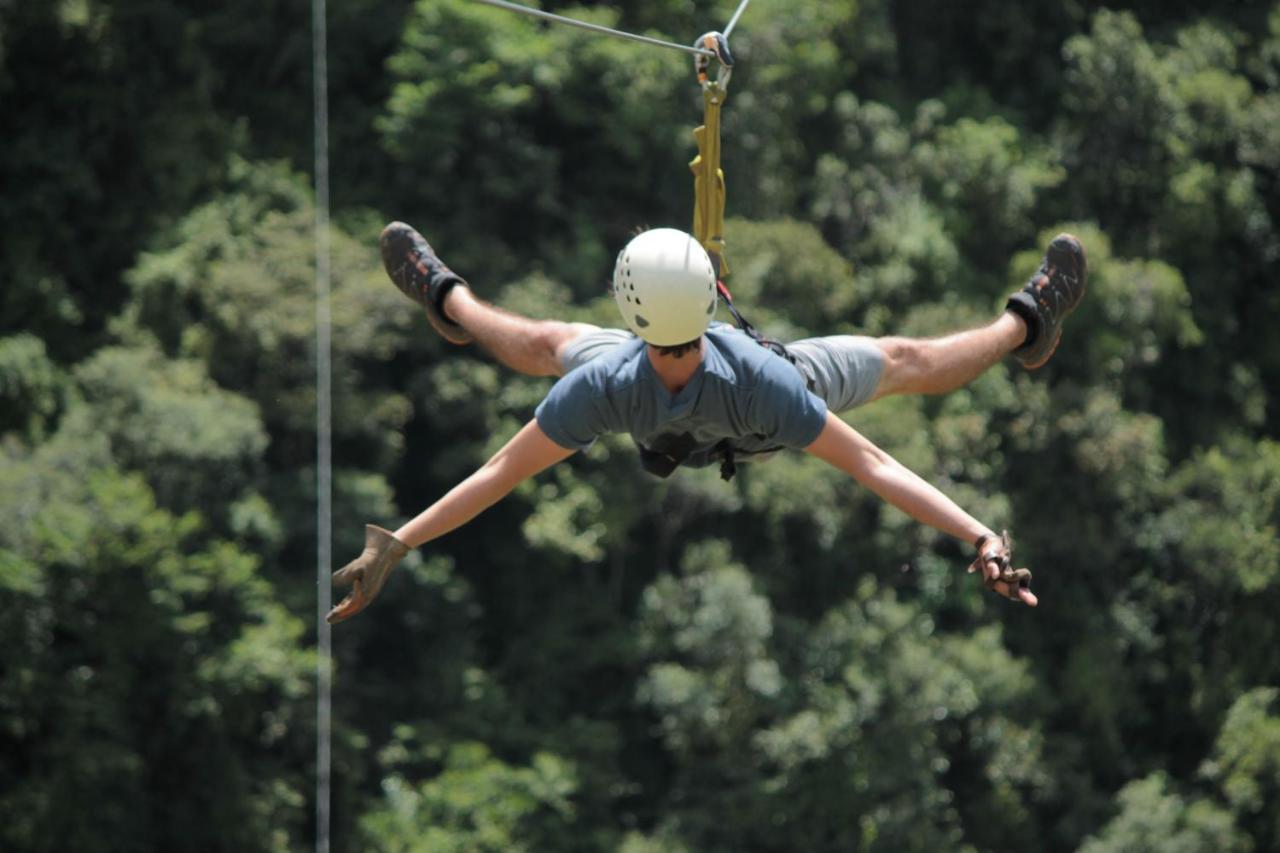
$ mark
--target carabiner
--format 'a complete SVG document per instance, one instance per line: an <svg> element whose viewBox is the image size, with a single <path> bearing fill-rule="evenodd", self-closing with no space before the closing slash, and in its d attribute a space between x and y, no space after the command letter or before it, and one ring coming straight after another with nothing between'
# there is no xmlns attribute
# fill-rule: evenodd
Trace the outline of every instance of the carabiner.
<svg viewBox="0 0 1280 853"><path fill-rule="evenodd" d="M719 64L715 84L722 88L727 87L734 62L729 46L727 37L717 31L709 31L695 40L694 47L705 49L714 53ZM708 74L710 58L704 54L697 54L693 62L698 81L704 88L712 84Z"/></svg>

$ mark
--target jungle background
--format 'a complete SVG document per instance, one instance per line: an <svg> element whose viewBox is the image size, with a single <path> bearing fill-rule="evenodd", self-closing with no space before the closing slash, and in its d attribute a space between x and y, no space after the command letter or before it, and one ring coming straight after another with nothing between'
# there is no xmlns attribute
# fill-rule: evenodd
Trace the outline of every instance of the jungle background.
<svg viewBox="0 0 1280 853"><path fill-rule="evenodd" d="M738 63L723 113L730 283L739 306L769 333L938 334L987 319L1035 267L1048 237L1070 228L1090 252L1090 289L1052 362L1031 374L1009 359L963 390L941 397L884 400L845 417L992 527L1009 527L1042 599L1037 610L1008 605L963 571L972 548L924 529L823 463L793 453L721 483L714 470L649 478L625 438L611 439L528 484L472 524L414 553L368 612L335 629L334 850L535 851L1280 850L1280 410L1280 226L1280 3L1075 0L755 0L731 37ZM276 0L0 0L0 848L16 851L302 850L315 843L316 447L312 64L309 4ZM390 219L414 223L482 296L520 312L618 325L606 286L614 255L636 227L691 224L693 136L702 108L689 57L455 0L329 2L334 398L334 559L358 553L366 521L393 527L445 492L526 422L550 381L515 377L475 350L447 346L382 274L376 237ZM736 2L618 0L543 8L684 43L725 23Z"/></svg>

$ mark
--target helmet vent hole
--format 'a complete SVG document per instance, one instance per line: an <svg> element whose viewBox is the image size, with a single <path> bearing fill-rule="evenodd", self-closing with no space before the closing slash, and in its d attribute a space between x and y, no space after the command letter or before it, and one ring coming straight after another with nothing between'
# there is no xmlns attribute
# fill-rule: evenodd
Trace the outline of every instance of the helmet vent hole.
<svg viewBox="0 0 1280 853"><path fill-rule="evenodd" d="M646 328L651 324L642 316L636 313L635 318L636 324L641 328Z"/></svg>

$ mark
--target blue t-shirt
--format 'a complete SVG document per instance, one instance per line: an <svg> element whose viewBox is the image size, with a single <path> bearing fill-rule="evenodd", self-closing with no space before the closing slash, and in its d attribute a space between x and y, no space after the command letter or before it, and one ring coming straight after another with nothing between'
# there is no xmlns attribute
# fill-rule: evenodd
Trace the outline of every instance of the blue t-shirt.
<svg viewBox="0 0 1280 853"><path fill-rule="evenodd" d="M825 427L826 403L809 390L799 372L787 361L729 326L713 326L705 335L702 363L681 392L672 395L663 385L648 358L643 341L637 338L620 345L613 351L575 369L560 379L535 411L537 422L547 436L566 449L585 450L603 433L629 433L639 446L664 452L675 443L685 466L701 467L721 460L722 452L716 447L725 439L734 453L747 456L787 448L804 448L813 442Z"/></svg>

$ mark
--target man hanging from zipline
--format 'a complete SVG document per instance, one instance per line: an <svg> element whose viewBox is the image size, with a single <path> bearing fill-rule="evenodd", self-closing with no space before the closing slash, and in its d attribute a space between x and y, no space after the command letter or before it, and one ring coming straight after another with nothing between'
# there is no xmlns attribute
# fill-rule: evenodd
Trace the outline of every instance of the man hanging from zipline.
<svg viewBox="0 0 1280 853"><path fill-rule="evenodd" d="M1060 342L1063 322L1084 296L1087 278L1086 254L1077 237L1062 233L1051 242L1039 268L989 325L937 338L827 336L768 346L743 331L712 320L717 302L717 276L709 255L693 236L671 229L648 230L632 239L617 257L612 290L628 330L518 316L477 299L468 282L449 269L420 234L404 223L391 223L382 232L381 249L386 272L401 291L420 305L437 332L453 344L478 344L506 366L527 375L559 377L529 422L479 469L395 532L367 524L365 549L358 558L334 574L335 583L354 588L328 615L328 622L340 622L362 611L380 591L393 567L410 551L470 521L528 478L588 447L603 433L629 433L637 444L645 470L665 477L677 468L718 464L727 480L738 463L794 447L842 470L910 517L975 546L977 553L968 570L981 572L987 587L1012 600L1036 606L1029 570L1011 568L1011 541L980 522L835 415L888 395L945 393L964 386L1010 353L1029 370L1045 364Z"/></svg>

